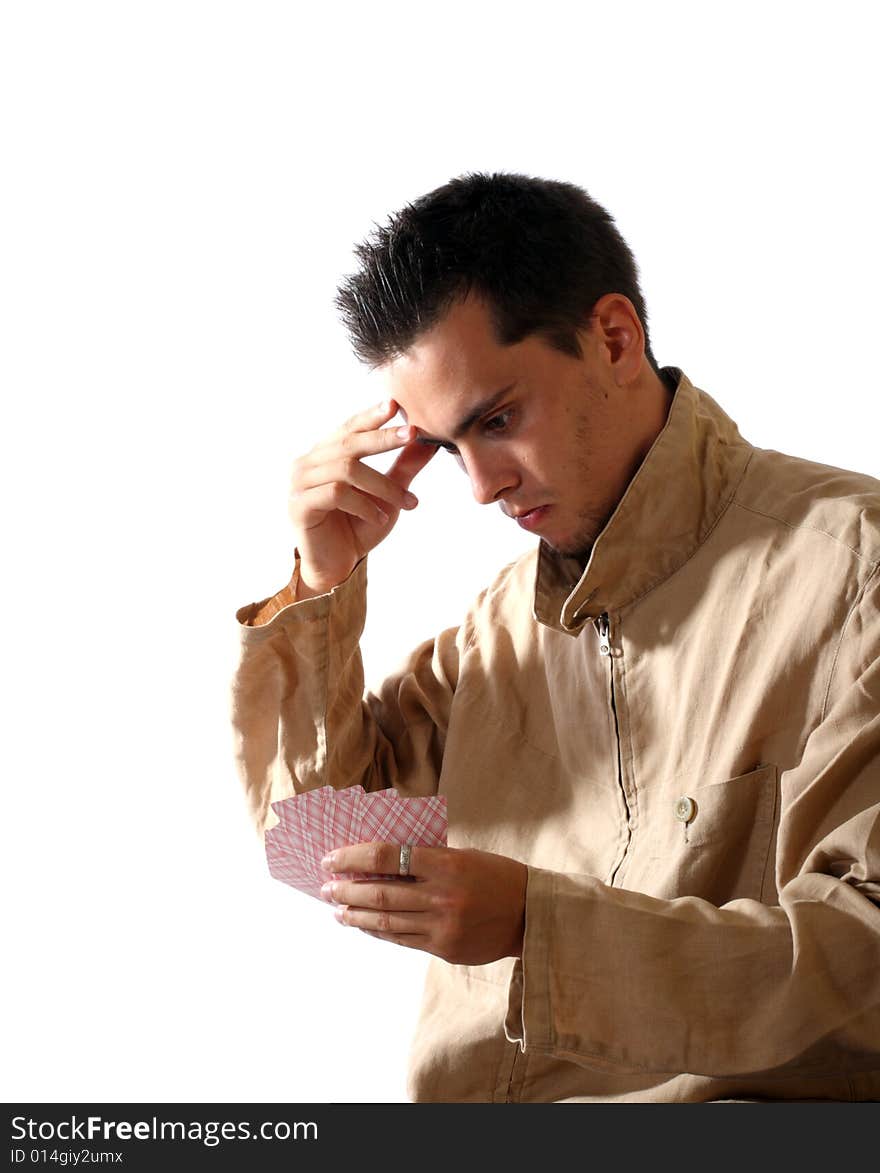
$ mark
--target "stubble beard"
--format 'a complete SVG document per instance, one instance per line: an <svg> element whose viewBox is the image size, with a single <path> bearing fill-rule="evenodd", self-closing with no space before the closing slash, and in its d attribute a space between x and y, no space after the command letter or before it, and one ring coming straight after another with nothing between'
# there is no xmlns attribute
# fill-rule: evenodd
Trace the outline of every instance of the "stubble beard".
<svg viewBox="0 0 880 1173"><path fill-rule="evenodd" d="M548 546L561 557L576 560L585 568L591 555L594 543L592 540L582 539L559 545L546 541Z"/></svg>
<svg viewBox="0 0 880 1173"><path fill-rule="evenodd" d="M570 538L557 542L544 537L543 542L560 557L577 560L584 568L592 553L596 538L603 527L592 514L582 513L578 515L574 534Z"/></svg>
<svg viewBox="0 0 880 1173"><path fill-rule="evenodd" d="M596 509L588 506L578 511L573 529L572 537L554 548L560 556L577 560L584 569L590 558L596 539L604 527L607 518L598 516ZM590 452L590 430L586 413L577 418L574 430L580 449L579 466L577 470L577 483L587 486L590 482L590 468L593 463ZM595 385L587 378L584 384L595 393Z"/></svg>

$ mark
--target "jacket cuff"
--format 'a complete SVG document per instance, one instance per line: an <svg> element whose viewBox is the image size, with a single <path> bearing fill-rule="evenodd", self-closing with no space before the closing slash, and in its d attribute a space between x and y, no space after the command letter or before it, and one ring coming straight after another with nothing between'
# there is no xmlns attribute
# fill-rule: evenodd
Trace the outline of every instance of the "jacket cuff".
<svg viewBox="0 0 880 1173"><path fill-rule="evenodd" d="M522 958L516 958L508 988L508 1007L503 1030L509 1042L519 1043L522 1052L528 1049L549 1050L553 1044L549 963L551 914L555 876L552 871L528 866L525 915L525 925Z"/></svg>
<svg viewBox="0 0 880 1173"><path fill-rule="evenodd" d="M299 553L295 550L295 564L290 581L275 594L257 602L250 603L236 610L236 619L240 627L240 634L244 643L258 642L288 623L308 621L325 618L328 614L332 605L344 601L351 593L366 589L366 556L360 560L347 578L328 592L298 601L295 597L299 580L300 564Z"/></svg>

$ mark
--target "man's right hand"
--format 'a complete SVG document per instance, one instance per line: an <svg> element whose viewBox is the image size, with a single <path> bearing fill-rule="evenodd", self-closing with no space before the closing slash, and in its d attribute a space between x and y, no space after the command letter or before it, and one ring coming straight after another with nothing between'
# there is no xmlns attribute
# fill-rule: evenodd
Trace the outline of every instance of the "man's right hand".
<svg viewBox="0 0 880 1173"><path fill-rule="evenodd" d="M432 445L415 443L417 431L414 427L382 428L399 410L393 399L354 416L333 435L293 463L288 510L295 531L300 558L300 574L297 600L326 592L346 579L360 560L389 534L403 509L414 509L419 501L408 489L412 480L438 450ZM385 475L362 463L363 458L399 448L403 449Z"/></svg>

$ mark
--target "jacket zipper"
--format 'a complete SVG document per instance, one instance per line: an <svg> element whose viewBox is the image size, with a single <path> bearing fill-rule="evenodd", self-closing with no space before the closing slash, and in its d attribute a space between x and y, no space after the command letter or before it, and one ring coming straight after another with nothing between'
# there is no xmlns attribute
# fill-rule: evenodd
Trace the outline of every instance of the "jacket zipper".
<svg viewBox="0 0 880 1173"><path fill-rule="evenodd" d="M609 618L607 613L602 613L595 622L600 641L600 654L604 656L610 656L610 627ZM613 698L613 673L612 675L612 700Z"/></svg>
<svg viewBox="0 0 880 1173"><path fill-rule="evenodd" d="M608 614L604 612L594 621L599 638L599 647L600 655L609 659L610 690L611 707L614 718L615 738L617 754L617 778L626 813L627 835L627 845L610 878L609 884L613 886L616 876L628 850L630 831L630 810L623 782L619 721L615 696L614 671L614 666L611 654L610 631L610 623Z"/></svg>

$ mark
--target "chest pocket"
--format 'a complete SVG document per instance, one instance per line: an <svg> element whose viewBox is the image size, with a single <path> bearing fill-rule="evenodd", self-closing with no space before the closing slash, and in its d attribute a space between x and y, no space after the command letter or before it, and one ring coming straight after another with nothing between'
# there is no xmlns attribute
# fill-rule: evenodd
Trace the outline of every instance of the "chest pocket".
<svg viewBox="0 0 880 1173"><path fill-rule="evenodd" d="M666 899L687 896L701 897L718 906L736 899L776 900L770 856L777 802L777 766L765 765L729 780L699 784L678 779L652 793L642 792L639 826L631 842L629 859L619 875L616 885Z"/></svg>

